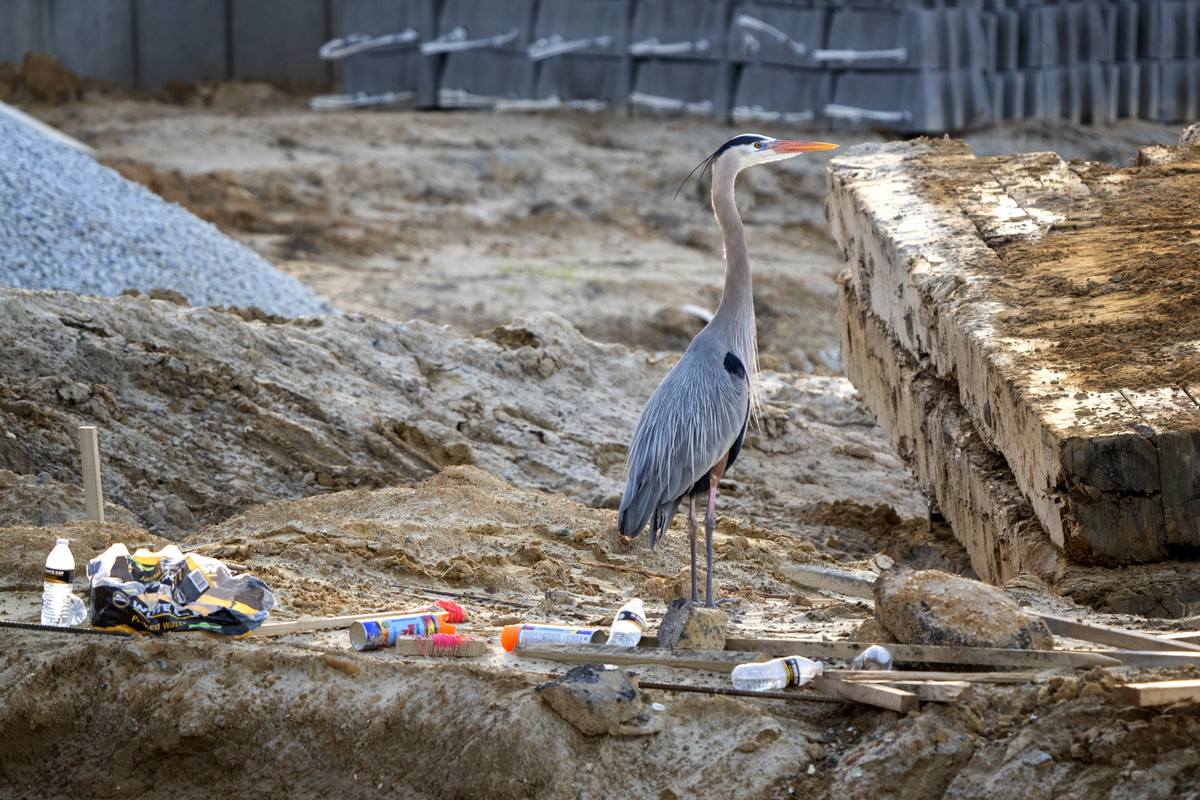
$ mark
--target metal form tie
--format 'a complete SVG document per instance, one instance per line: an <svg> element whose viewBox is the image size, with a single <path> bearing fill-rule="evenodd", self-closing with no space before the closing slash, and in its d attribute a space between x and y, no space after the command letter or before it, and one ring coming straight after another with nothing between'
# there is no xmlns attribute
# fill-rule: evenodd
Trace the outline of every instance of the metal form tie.
<svg viewBox="0 0 1200 800"><path fill-rule="evenodd" d="M324 60L339 60L355 54L376 51L389 51L406 48L415 44L419 37L418 31L409 27L404 32L376 37L366 34L356 33L324 43L319 50L319 57Z"/></svg>

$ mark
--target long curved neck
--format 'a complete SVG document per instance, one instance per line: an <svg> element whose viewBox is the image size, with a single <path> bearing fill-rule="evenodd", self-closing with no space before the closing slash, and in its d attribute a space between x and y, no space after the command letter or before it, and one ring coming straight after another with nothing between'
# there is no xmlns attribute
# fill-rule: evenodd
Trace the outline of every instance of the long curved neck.
<svg viewBox="0 0 1200 800"><path fill-rule="evenodd" d="M718 160L713 169L712 186L712 207L724 239L726 267L722 299L711 323L729 342L740 350L739 354L747 363L754 384L757 377L756 327L754 310L752 281L743 225L735 203L734 184L737 173L735 165Z"/></svg>

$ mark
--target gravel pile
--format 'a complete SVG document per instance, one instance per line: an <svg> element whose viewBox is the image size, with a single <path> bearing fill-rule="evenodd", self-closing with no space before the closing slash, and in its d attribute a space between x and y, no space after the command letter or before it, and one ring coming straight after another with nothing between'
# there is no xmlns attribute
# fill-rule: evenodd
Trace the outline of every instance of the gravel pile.
<svg viewBox="0 0 1200 800"><path fill-rule="evenodd" d="M0 283L18 288L67 290L79 294L119 295L129 287L145 292L158 288L177 290L194 305L258 306L269 313L293 316L332 310L313 291L211 225L65 145L53 141L0 114Z"/></svg>

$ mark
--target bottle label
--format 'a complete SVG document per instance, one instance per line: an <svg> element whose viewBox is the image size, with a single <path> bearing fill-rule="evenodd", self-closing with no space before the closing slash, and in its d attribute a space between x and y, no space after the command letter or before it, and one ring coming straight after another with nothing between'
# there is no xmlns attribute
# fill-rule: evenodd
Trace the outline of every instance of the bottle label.
<svg viewBox="0 0 1200 800"><path fill-rule="evenodd" d="M636 625L640 631L645 628L645 619L632 610L622 610L615 616L615 622L623 621L627 621Z"/></svg>
<svg viewBox="0 0 1200 800"><path fill-rule="evenodd" d="M44 581L48 583L72 584L74 579L74 569L60 569L47 566L44 571Z"/></svg>
<svg viewBox="0 0 1200 800"><path fill-rule="evenodd" d="M592 629L576 629L561 627L534 625L525 625L518 633L518 646L524 646L546 642L569 642L590 643L596 631Z"/></svg>
<svg viewBox="0 0 1200 800"><path fill-rule="evenodd" d="M801 674L800 666L797 660L793 657L789 657L782 659L787 675L787 679L786 686L797 685Z"/></svg>

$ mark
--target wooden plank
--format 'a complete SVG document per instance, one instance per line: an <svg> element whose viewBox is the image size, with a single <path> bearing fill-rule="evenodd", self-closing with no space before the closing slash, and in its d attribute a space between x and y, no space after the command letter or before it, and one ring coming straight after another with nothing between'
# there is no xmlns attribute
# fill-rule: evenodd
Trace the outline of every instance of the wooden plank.
<svg viewBox="0 0 1200 800"><path fill-rule="evenodd" d="M1185 390L1175 387L1165 387L1160 389L1136 392L1123 389L1122 394L1145 422L1152 433L1158 462L1166 467L1157 469L1163 527L1163 537L1166 545L1200 545L1200 527L1195 523L1200 516L1200 470L1193 467L1200 463L1200 406ZM1182 468L1192 464L1192 469Z"/></svg>
<svg viewBox="0 0 1200 800"><path fill-rule="evenodd" d="M1181 631L1179 632L1172 632L1159 634L1159 638L1170 641L1172 645L1171 649L1176 649L1174 645L1179 642L1200 642L1200 632L1194 631Z"/></svg>
<svg viewBox="0 0 1200 800"><path fill-rule="evenodd" d="M919 700L916 694L892 686L843 681L820 675L815 677L810 683L813 688L830 695L902 713L913 711L919 709Z"/></svg>
<svg viewBox="0 0 1200 800"><path fill-rule="evenodd" d="M873 599L875 574L858 570L838 569L808 565L776 565L773 570L778 574L805 588L823 590L858 598Z"/></svg>
<svg viewBox="0 0 1200 800"><path fill-rule="evenodd" d="M104 510L98 444L98 431L96 426L81 426L78 430L80 439L81 457L87 519L104 523Z"/></svg>
<svg viewBox="0 0 1200 800"><path fill-rule="evenodd" d="M1189 665L1200 667L1200 654L1192 651L1143 651L1114 650L1103 651L1103 655L1108 656L1124 665L1151 668L1162 668L1177 667ZM1089 651L1088 652L1099 653L1099 651Z"/></svg>
<svg viewBox="0 0 1200 800"><path fill-rule="evenodd" d="M1193 679L1129 684L1114 689L1110 695L1115 702L1142 707L1187 702L1200 702L1200 680Z"/></svg>
<svg viewBox="0 0 1200 800"><path fill-rule="evenodd" d="M972 683L965 681L920 681L918 682L898 682L898 686L909 690L915 693L921 702L966 702L974 697L974 689Z"/></svg>
<svg viewBox="0 0 1200 800"><path fill-rule="evenodd" d="M1200 652L1200 646L1143 633L1125 631L1112 627L1049 614L1039 614L1040 618L1045 621L1053 634L1129 650L1188 651Z"/></svg>
<svg viewBox="0 0 1200 800"><path fill-rule="evenodd" d="M1024 683L1032 683L1045 680L1044 676L1034 672L956 672L901 670L838 670L826 669L823 674L841 680L868 682L891 682L960 681L1001 684Z"/></svg>
<svg viewBox="0 0 1200 800"><path fill-rule="evenodd" d="M536 658L573 663L599 663L623 666L638 665L653 665L729 673L739 664L769 660L762 653L729 651L672 650L657 648L632 648L601 645L566 643L544 643L533 647L523 647L512 650L514 654L524 658Z"/></svg>
<svg viewBox="0 0 1200 800"><path fill-rule="evenodd" d="M250 633L251 636L259 636L280 635L294 633L349 628L353 622L422 613L432 613L419 610L402 610L375 612L364 614L333 617L314 617L263 624Z"/></svg>
<svg viewBox="0 0 1200 800"><path fill-rule="evenodd" d="M1041 669L1055 667L1091 668L1097 666L1115 666L1122 663L1112 656L1121 657L1124 653L1101 653L1092 651L1030 650L972 647L955 647L893 644L886 645L896 662L978 665L995 667L1006 666ZM726 643L729 648L750 652L761 652L773 657L801 655L811 658L850 660L874 643L868 642L841 642L795 639L753 639L729 638Z"/></svg>
<svg viewBox="0 0 1200 800"><path fill-rule="evenodd" d="M1035 669L1055 667L1073 667L1077 669L1089 669L1093 667L1114 667L1121 663L1115 656L1124 654L1101 654L1095 651L1065 650L1018 650L1002 648L956 648L919 644L888 644L887 648L896 662L916 663L971 664L986 667L1021 667ZM835 660L850 661L874 642L824 642L814 639L730 639L725 643L728 648L753 652L763 652L772 657L798 655L810 658L831 658Z"/></svg>
<svg viewBox="0 0 1200 800"><path fill-rule="evenodd" d="M471 637L462 637L462 643L454 647L434 647L433 636L399 636L393 646L365 652L382 655L442 657L478 657L488 653L487 642Z"/></svg>
<svg viewBox="0 0 1200 800"><path fill-rule="evenodd" d="M640 680L636 682L639 689L649 689L666 691L735 696L759 699L773 699L789 701L826 702L843 702L838 698L813 692L803 691L768 691L760 692L723 687L713 687Z"/></svg>

